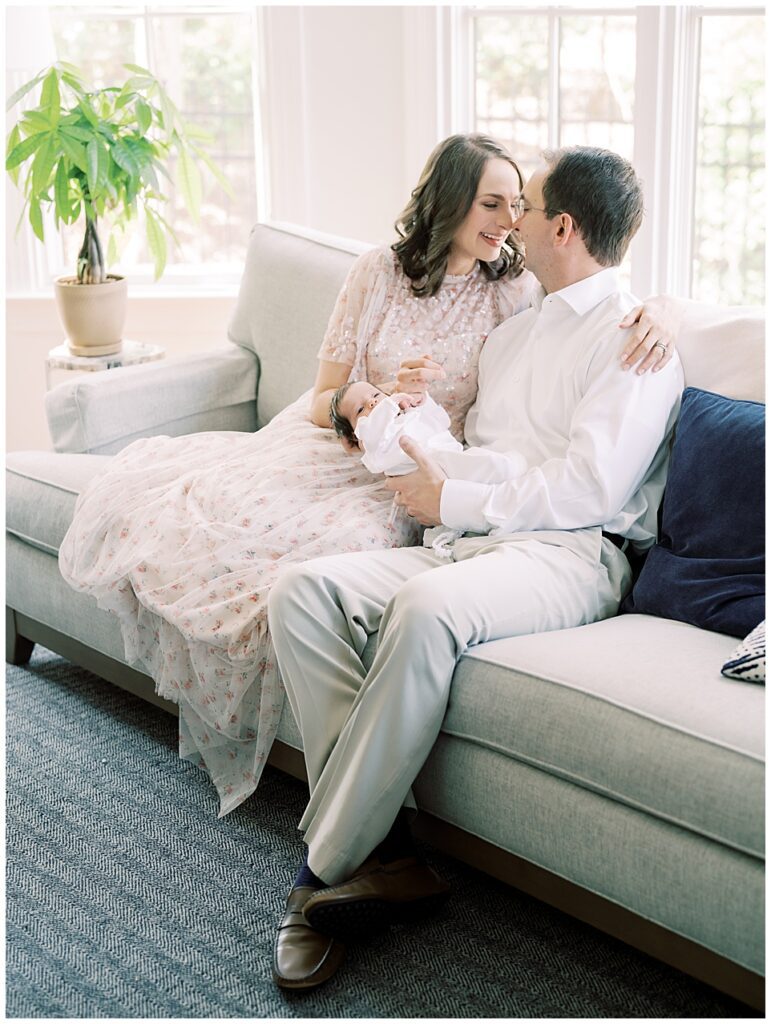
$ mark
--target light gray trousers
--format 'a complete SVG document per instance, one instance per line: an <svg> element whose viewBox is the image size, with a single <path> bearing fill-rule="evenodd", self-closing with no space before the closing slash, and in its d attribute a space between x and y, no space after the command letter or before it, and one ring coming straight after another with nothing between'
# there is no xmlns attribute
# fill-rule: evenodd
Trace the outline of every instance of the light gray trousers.
<svg viewBox="0 0 771 1024"><path fill-rule="evenodd" d="M302 736L311 797L299 827L305 831L311 869L329 885L348 878L388 832L441 728L456 662L470 646L503 637L568 628L614 615L629 585L632 574L625 556L595 528L577 531L544 531L497 538L467 536L455 542L452 562L427 548L407 548L324 557L293 567L275 583L269 601L269 625L282 678ZM369 635L379 630L378 649L369 672L361 657Z"/></svg>

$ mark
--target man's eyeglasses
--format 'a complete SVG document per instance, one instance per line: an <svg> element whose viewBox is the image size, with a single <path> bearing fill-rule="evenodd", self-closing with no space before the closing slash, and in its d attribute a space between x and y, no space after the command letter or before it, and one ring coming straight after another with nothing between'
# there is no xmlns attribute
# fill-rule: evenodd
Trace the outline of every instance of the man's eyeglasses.
<svg viewBox="0 0 771 1024"><path fill-rule="evenodd" d="M548 209L542 208L534 207L528 203L524 197L521 194L514 202L512 205L514 215L516 219L521 218L526 212L537 211L547 213Z"/></svg>

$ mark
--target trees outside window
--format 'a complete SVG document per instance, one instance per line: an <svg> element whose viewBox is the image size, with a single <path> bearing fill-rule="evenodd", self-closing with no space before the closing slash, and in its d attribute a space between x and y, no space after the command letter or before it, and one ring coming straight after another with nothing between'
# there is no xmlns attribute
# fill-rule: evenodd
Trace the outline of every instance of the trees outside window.
<svg viewBox="0 0 771 1024"><path fill-rule="evenodd" d="M603 10L554 7L497 9L470 7L455 23L473 57L467 65L474 82L459 85L474 95L469 127L486 132L506 142L526 173L535 169L541 149L576 144L611 148L634 162L646 186L648 220L659 219L656 228L646 227L630 258L638 263L638 291L644 281L706 301L736 304L763 304L765 296L764 152L765 148L764 82L765 20L762 8L623 8Z"/></svg>

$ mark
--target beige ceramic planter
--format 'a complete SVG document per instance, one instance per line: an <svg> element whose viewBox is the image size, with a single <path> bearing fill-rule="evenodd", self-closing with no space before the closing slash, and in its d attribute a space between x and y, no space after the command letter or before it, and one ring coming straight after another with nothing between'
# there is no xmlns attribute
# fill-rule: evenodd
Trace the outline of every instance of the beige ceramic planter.
<svg viewBox="0 0 771 1024"><path fill-rule="evenodd" d="M125 278L108 274L108 280L101 284L78 284L75 277L59 277L54 283L57 307L65 332L69 349L76 356L92 356L112 354L120 351L127 306L127 283Z"/></svg>

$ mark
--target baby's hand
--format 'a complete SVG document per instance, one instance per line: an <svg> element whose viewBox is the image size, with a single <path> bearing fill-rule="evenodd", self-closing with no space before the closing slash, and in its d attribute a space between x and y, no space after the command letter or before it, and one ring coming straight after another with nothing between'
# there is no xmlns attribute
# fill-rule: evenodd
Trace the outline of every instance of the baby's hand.
<svg viewBox="0 0 771 1024"><path fill-rule="evenodd" d="M423 395L419 394L410 394L403 392L397 392L391 395L391 397L398 404L400 409L403 411L421 404L423 400Z"/></svg>

